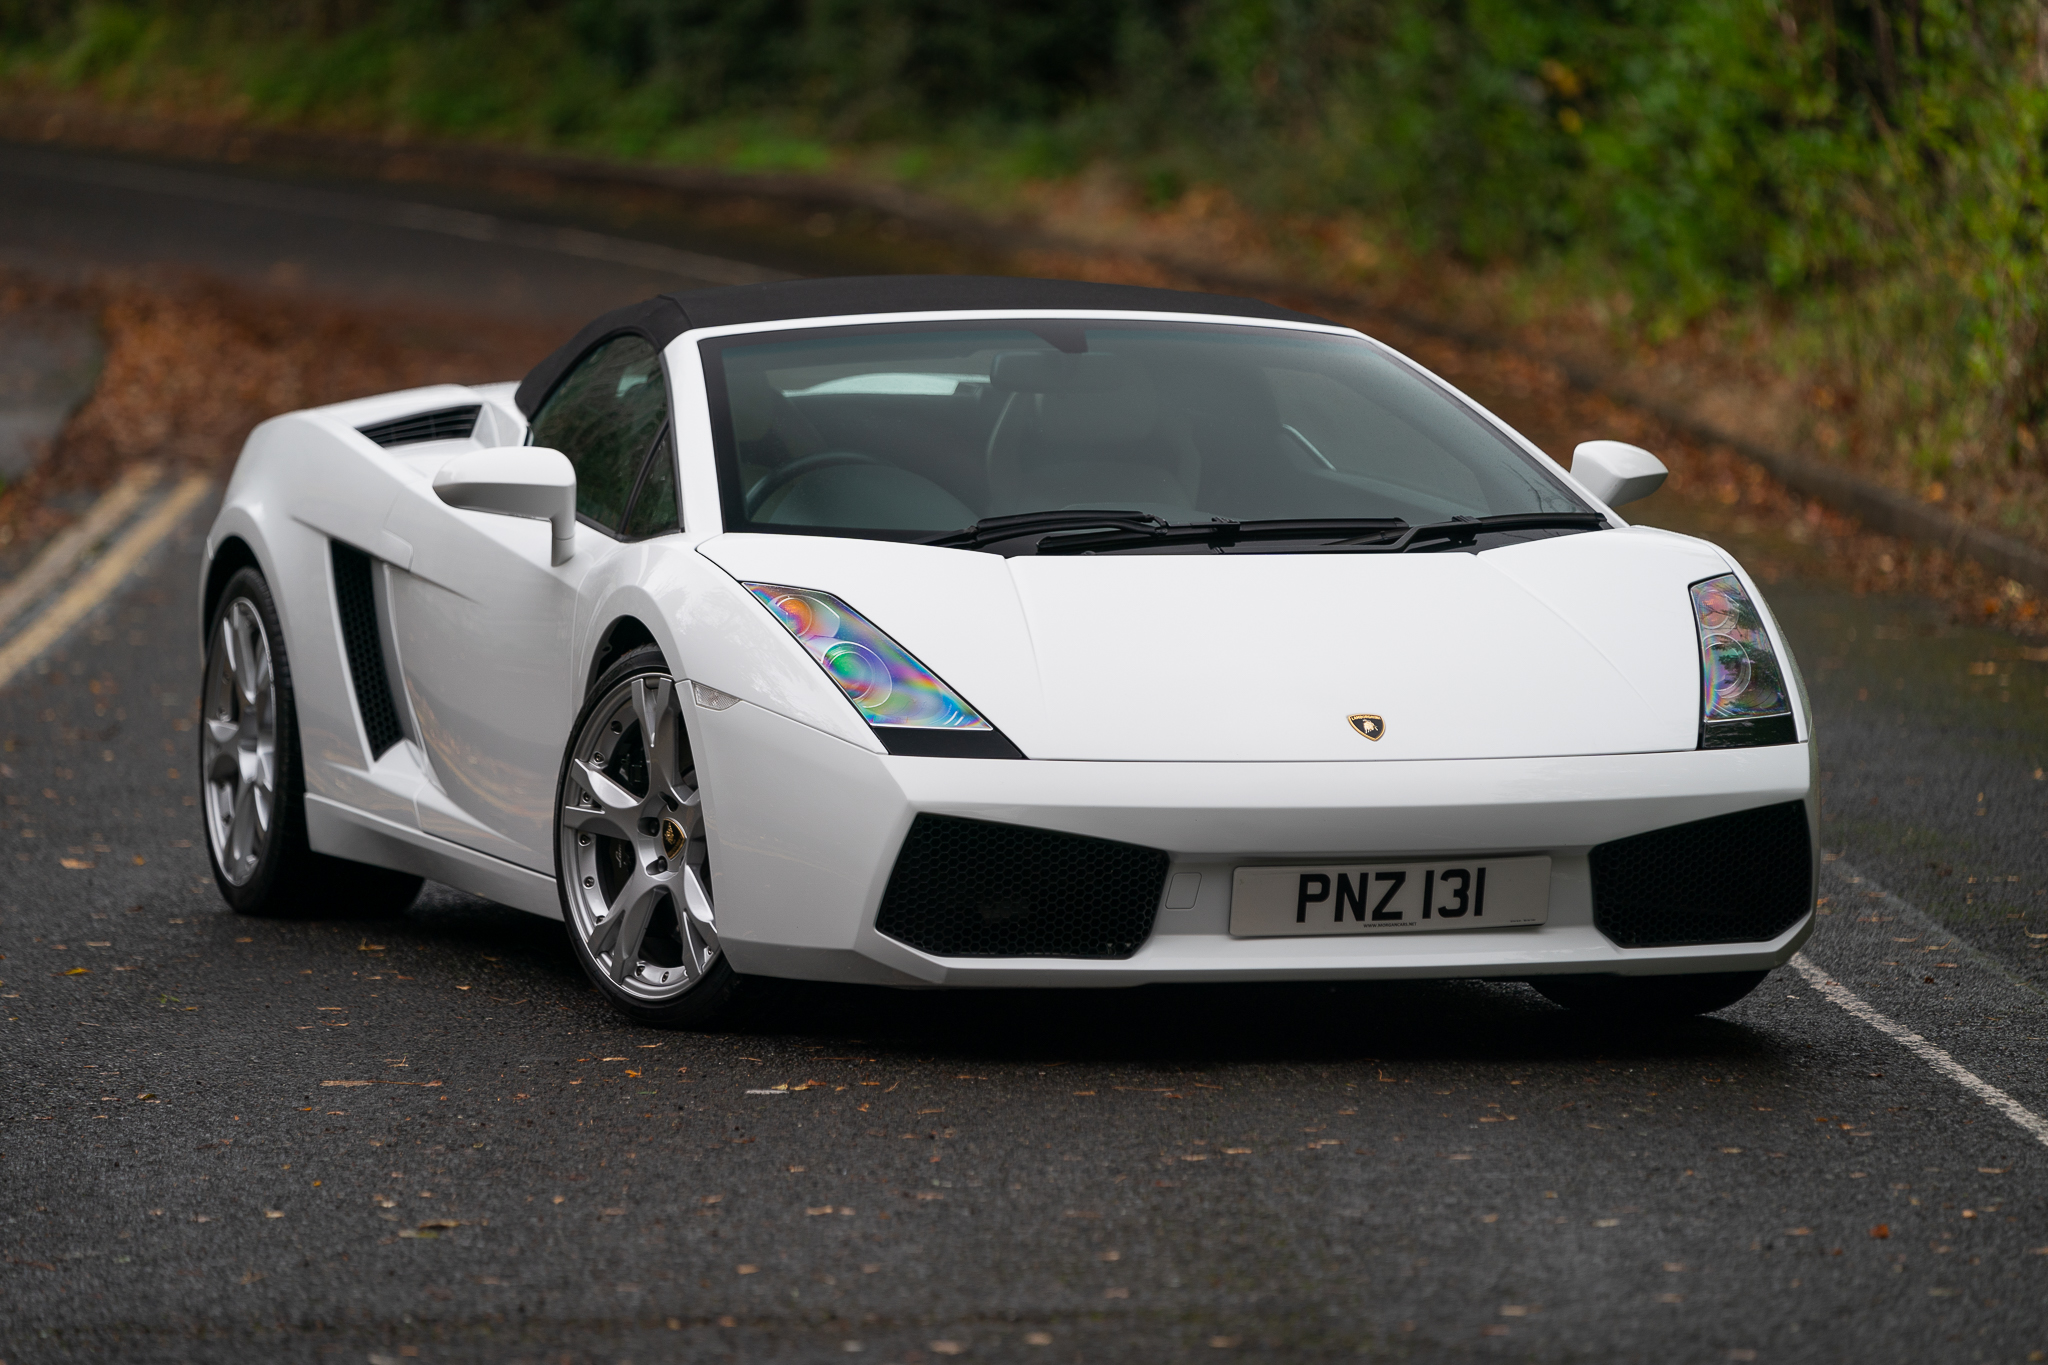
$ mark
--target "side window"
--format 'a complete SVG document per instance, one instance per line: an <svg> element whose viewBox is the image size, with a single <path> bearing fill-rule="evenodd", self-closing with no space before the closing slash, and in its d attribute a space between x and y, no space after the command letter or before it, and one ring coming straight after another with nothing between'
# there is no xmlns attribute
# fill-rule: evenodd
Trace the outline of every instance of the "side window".
<svg viewBox="0 0 2048 1365"><path fill-rule="evenodd" d="M586 355L555 389L534 419L531 444L561 450L577 469L578 513L615 532L621 526L645 457L667 418L665 386L658 353L644 338L622 335L605 342Z"/></svg>
<svg viewBox="0 0 2048 1365"><path fill-rule="evenodd" d="M642 538L680 529L675 482L675 457L670 432L665 428L648 458L647 468L625 529L628 538Z"/></svg>

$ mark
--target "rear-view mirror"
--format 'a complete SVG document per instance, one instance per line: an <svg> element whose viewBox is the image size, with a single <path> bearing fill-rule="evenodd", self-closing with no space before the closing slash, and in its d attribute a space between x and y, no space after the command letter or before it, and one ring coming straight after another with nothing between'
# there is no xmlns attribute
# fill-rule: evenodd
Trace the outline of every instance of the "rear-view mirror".
<svg viewBox="0 0 2048 1365"><path fill-rule="evenodd" d="M1614 440L1595 440L1579 444L1573 452L1572 476L1597 497L1611 507L1638 500L1655 492L1668 478L1668 469L1654 454L1640 447Z"/></svg>
<svg viewBox="0 0 2048 1365"><path fill-rule="evenodd" d="M573 557L576 522L576 476L574 467L562 452L543 447L518 446L489 449L459 456L444 464L433 477L434 492L445 504L462 509L550 521L552 534L551 565L561 565Z"/></svg>
<svg viewBox="0 0 2048 1365"><path fill-rule="evenodd" d="M1099 393L1129 386L1133 382L1131 368L1121 357L1097 353L1069 354L1054 352L1007 352L995 356L991 369L990 385L993 389L1034 393Z"/></svg>

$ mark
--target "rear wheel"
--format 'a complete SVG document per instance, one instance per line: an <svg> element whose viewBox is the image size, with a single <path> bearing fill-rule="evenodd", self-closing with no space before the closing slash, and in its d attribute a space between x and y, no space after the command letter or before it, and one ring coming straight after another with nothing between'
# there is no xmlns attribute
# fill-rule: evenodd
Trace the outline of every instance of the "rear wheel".
<svg viewBox="0 0 2048 1365"><path fill-rule="evenodd" d="M1531 979L1528 984L1554 1003L1576 1012L1639 1019L1672 1019L1714 1012L1737 1003L1763 981L1768 972L1749 972L1630 977L1610 975L1558 976Z"/></svg>
<svg viewBox="0 0 2048 1365"><path fill-rule="evenodd" d="M656 648L646 647L624 656L597 681L579 717L562 768L557 797L557 872L566 926L573 950L589 977L614 1008L638 1022L663 1027L704 1028L726 1020L735 1008L745 980L733 971L719 946L700 780L683 722L681 690Z"/></svg>
<svg viewBox="0 0 2048 1365"><path fill-rule="evenodd" d="M290 669L276 607L263 576L247 567L229 579L208 630L199 727L201 807L210 862L222 896L236 912L251 915L386 915L402 912L416 898L422 878L320 854L310 850L305 823L303 771L296 728Z"/></svg>

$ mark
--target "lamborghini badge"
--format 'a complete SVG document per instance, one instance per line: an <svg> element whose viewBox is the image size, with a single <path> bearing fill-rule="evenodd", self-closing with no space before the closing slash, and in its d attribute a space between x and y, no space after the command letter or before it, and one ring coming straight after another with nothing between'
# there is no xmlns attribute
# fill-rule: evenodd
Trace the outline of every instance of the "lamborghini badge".
<svg viewBox="0 0 2048 1365"><path fill-rule="evenodd" d="M1371 741L1378 741L1384 736L1386 728L1385 722L1381 716L1370 714L1357 714L1347 717L1351 727L1359 734Z"/></svg>

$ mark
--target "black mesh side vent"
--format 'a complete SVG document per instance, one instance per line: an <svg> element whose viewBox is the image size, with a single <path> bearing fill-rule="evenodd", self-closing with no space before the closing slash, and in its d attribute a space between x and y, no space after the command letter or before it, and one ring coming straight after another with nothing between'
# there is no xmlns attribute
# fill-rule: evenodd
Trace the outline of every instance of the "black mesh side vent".
<svg viewBox="0 0 2048 1365"><path fill-rule="evenodd" d="M338 613L357 703L373 757L380 756L403 737L387 675L372 586L372 560L366 553L336 541L331 544Z"/></svg>
<svg viewBox="0 0 2048 1365"><path fill-rule="evenodd" d="M465 439L472 435L481 407L473 404L411 415L359 427L359 432L380 446L388 447L446 439Z"/></svg>
<svg viewBox="0 0 2048 1365"><path fill-rule="evenodd" d="M1589 855L1596 927L1623 948L1768 941L1791 929L1813 907L1811 846L1804 804L1789 802L1661 829L1596 846Z"/></svg>
<svg viewBox="0 0 2048 1365"><path fill-rule="evenodd" d="M895 864L876 923L877 930L912 947L939 956L1061 957L1111 959L1130 957L1150 934L1169 860L1166 852L1122 843L1026 827L922 813L916 817Z"/></svg>

